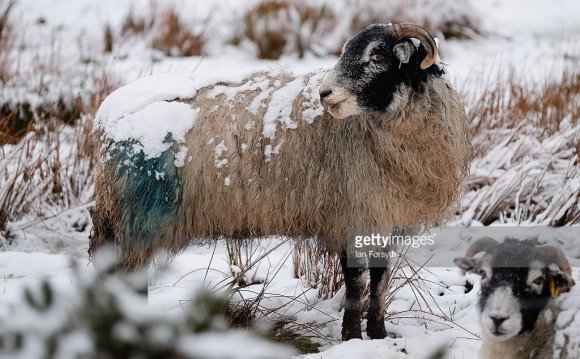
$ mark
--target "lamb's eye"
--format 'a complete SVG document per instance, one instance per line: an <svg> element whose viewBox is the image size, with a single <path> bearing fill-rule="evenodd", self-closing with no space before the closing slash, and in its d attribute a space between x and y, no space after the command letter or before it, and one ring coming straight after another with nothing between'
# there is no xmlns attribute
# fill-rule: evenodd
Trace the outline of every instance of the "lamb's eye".
<svg viewBox="0 0 580 359"><path fill-rule="evenodd" d="M478 276L479 274L482 280L483 280L487 278L487 272L486 274L485 270L481 269L477 272Z"/></svg>
<svg viewBox="0 0 580 359"><path fill-rule="evenodd" d="M372 54L369 58L369 59L371 62L380 63L384 62L385 59L383 55L377 54Z"/></svg>
<svg viewBox="0 0 580 359"><path fill-rule="evenodd" d="M533 284L539 285L543 284L544 279L543 277L539 277L533 281Z"/></svg>

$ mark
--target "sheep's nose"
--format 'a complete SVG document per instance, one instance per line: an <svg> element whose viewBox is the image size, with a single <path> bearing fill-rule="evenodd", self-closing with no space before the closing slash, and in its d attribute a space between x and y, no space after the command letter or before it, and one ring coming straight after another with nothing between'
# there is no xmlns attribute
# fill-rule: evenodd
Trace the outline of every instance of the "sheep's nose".
<svg viewBox="0 0 580 359"><path fill-rule="evenodd" d="M496 329L500 327L502 323L506 321L510 317L498 317L490 316L490 318L492 321Z"/></svg>
<svg viewBox="0 0 580 359"><path fill-rule="evenodd" d="M325 99L324 98L329 96L332 92L332 90L328 89L324 90L321 90L319 94L320 94L320 99L321 101Z"/></svg>

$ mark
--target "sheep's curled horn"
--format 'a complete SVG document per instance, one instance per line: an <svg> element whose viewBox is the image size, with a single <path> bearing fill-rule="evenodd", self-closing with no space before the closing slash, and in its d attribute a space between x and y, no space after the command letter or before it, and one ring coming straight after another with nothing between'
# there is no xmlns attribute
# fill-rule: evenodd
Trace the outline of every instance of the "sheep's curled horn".
<svg viewBox="0 0 580 359"><path fill-rule="evenodd" d="M534 250L545 259L557 265L561 271L571 276L572 272L571 266L563 252L557 248L549 246L534 247ZM467 250L465 256L468 257L472 257L481 252L486 252L499 245L499 242L489 237L483 237L473 243ZM460 270L464 276L465 270Z"/></svg>
<svg viewBox="0 0 580 359"><path fill-rule="evenodd" d="M499 242L492 238L488 237L483 237L471 244L471 245L467 250L465 256L470 257L472 257L481 252L488 252L490 249L499 245Z"/></svg>
<svg viewBox="0 0 580 359"><path fill-rule="evenodd" d="M418 39L423 45L427 51L427 55L420 65L420 69L426 69L435 63L438 55L438 50L436 42L426 29L420 26L413 24L398 24L394 25L387 26L386 32L399 39L414 38Z"/></svg>
<svg viewBox="0 0 580 359"><path fill-rule="evenodd" d="M536 247L534 250L539 253L546 259L557 265L561 271L565 273L570 276L572 275L572 269L570 264L564 254L560 249L554 247L548 246L544 246L540 247Z"/></svg>
<svg viewBox="0 0 580 359"><path fill-rule="evenodd" d="M477 254L481 252L487 252L492 248L497 246L500 244L495 239L488 237L484 237L479 239L473 243L471 245L467 250L465 256L468 257L473 257ZM466 274L466 270L461 268L461 274L464 275Z"/></svg>

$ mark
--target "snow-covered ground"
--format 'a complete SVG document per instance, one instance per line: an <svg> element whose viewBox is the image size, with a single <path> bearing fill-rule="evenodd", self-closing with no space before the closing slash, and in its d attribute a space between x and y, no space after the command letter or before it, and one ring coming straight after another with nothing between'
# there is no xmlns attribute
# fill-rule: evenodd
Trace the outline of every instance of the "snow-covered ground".
<svg viewBox="0 0 580 359"><path fill-rule="evenodd" d="M475 358L480 345L478 320L474 307L479 287L477 276L461 277L452 264L422 270L420 286L427 300L421 304L410 286L397 291L388 309L387 331L396 334L395 339L340 342L342 289L333 299L322 300L304 280L295 278L292 266L291 243L282 238L270 237L254 245L265 249L284 242L248 274L266 282L267 294L261 304L268 308L278 308L279 314L295 317L296 322L316 326L322 344L321 353L300 356L306 358L420 358L443 346L449 350L449 358ZM105 23L119 29L127 10L132 7L136 13L144 13L151 2L147 0L72 1L66 0L19 0L15 9L15 19L24 31L20 34L30 50L20 60L19 67L31 66L38 54L50 55L55 46L59 48L59 60L64 71L45 94L48 99L60 86L80 90L86 85L80 80L102 63L123 84L149 74L192 72L199 75L232 79L252 69L285 69L301 73L332 65L337 57L317 57L307 54L303 60L286 54L278 61L257 60L244 49L227 46L210 45L208 57L170 58L130 40L118 46L114 54L106 56L92 50L101 47ZM477 91L509 74L509 68L518 68L528 82L542 80L558 75L565 64L577 61L580 54L580 3L576 0L561 0L556 3L542 0L473 0L468 3L479 13L482 33L467 41L442 41L440 45L443 59L448 65L450 79L461 93ZM71 226L87 217L89 202L46 221L37 221L30 216L9 225L12 237L11 246L0 253L0 312L20 301L23 288L47 277L65 286L72 281L71 257L78 260L87 271L93 271L86 254L90 226L79 232L70 230ZM172 313L183 310L182 303L203 286L223 291L231 278L232 269L227 262L226 245L220 241L214 246L191 246L163 269L150 273L149 298L151 308ZM217 37L227 38L229 29L223 23L256 1L215 0L211 1L174 1L187 19L212 18L210 24ZM32 102L47 100L30 98L37 90L26 86L0 89L1 102L26 99ZM575 280L580 283L580 237L571 235L561 242L571 255ZM251 297L262 290L264 284L257 284L240 290L239 296ZM463 248L449 248L449 257L462 254ZM576 286L570 297L580 298L580 286ZM474 284L473 289L466 293L466 280ZM58 34L57 44L46 41Z"/></svg>
<svg viewBox="0 0 580 359"><path fill-rule="evenodd" d="M310 359L327 358L426 358L438 349L445 348L449 358L476 358L480 343L478 317L474 307L479 289L479 278L475 275L461 276L456 268L444 267L429 267L420 272L420 278L414 287L407 285L396 292L388 308L387 331L396 337L382 340L357 340L341 343L340 338L342 318L341 305L344 288L329 300L319 300L317 289L310 288L303 279L295 279L292 264L292 248L290 242L283 238L267 238L253 246L257 249L255 257L276 246L276 250L271 253L246 275L254 281L263 281L267 284L254 284L239 290L234 299L252 299L266 287L266 293L260 303L262 310L275 309L277 314L294 318L295 322L317 330L321 353L297 356ZM184 311L184 305L202 288L209 288L220 293L227 288L232 278L225 243L221 241L214 245L189 248L159 273L154 271L150 273L149 304L152 310L178 315ZM0 314L12 305L22 304L22 289L47 277L60 288L73 285L73 266L70 255L35 252L30 253L11 251L0 252L1 296ZM578 310L580 303L569 300L580 296L580 287L576 286L573 291L561 297L571 303L568 307L573 312ZM86 257L77 258L80 262L80 267L87 271L94 271ZM580 268L576 267L573 276L577 281L580 276ZM474 285L466 294L466 282Z"/></svg>

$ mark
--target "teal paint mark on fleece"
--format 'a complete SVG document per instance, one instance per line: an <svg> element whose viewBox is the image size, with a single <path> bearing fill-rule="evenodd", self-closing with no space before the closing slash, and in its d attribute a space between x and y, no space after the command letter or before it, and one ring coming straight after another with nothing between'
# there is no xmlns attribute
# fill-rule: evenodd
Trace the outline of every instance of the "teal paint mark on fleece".
<svg viewBox="0 0 580 359"><path fill-rule="evenodd" d="M147 159L141 150L132 152L133 143L116 143L117 148L111 152L113 163L117 163L117 169L115 175L115 181L123 181L124 187L121 198L117 198L121 225L121 239L124 248L157 249L161 247L163 239L162 234L167 226L175 220L182 200L182 192L181 183L174 162L174 152L172 148L165 151L160 157Z"/></svg>

